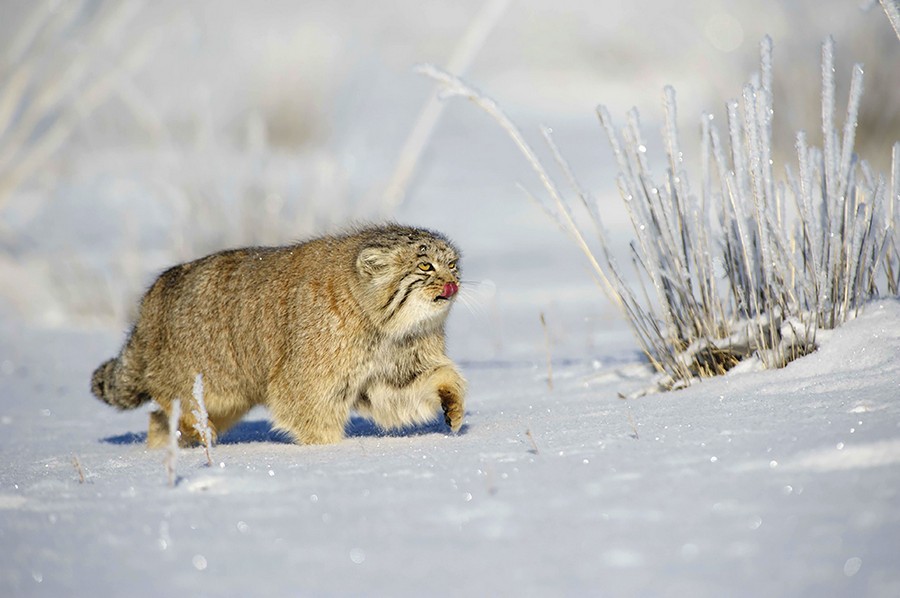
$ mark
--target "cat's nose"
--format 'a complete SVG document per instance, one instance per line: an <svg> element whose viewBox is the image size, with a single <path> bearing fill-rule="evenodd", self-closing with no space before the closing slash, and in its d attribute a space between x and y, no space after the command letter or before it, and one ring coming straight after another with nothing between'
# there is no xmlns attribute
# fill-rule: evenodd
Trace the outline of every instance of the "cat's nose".
<svg viewBox="0 0 900 598"><path fill-rule="evenodd" d="M457 283L453 282L448 282L443 286L442 296L446 298L450 298L458 292L459 288Z"/></svg>

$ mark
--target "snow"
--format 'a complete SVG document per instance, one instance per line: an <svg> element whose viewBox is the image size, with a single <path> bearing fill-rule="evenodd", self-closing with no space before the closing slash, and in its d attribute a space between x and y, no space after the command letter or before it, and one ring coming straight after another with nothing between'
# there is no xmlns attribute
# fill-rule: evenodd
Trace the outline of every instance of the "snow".
<svg viewBox="0 0 900 598"><path fill-rule="evenodd" d="M540 189L527 164L495 125L464 103L448 105L398 219L443 231L464 250L462 300L451 313L448 347L469 382L466 424L457 436L438 423L385 436L363 420L353 420L346 440L335 446L295 447L271 429L265 410L253 411L211 449L212 467L201 447L178 451L176 486L169 486L163 451L144 447L148 411L117 412L93 398L88 389L91 370L118 350L139 292L167 263L262 232L300 237L372 215L368 191L388 180L393 158L430 86L410 70L415 62L441 62L480 3L426 3L442 22L432 34L415 3L386 2L383 16L346 14L327 3L283 3L264 13L230 6L227 20L213 3L175 20L180 32L136 82L163 123L186 118L178 109L200 94L199 78L212 71L207 97L222 98L210 118L219 136L200 144L116 146L114 108L87 124L43 178L17 192L3 210L0 231L0 596L321 595L899 596L900 572L900 301L886 298L837 330L819 334L820 349L780 370L735 372L674 392L621 400L652 381L626 325L595 284L580 252L514 184ZM710 8L706 2L605 4L573 0L551 5L515 2L473 65L469 78L505 105L531 142L545 121L582 183L596 197L620 263L627 264L627 216L615 189L615 159L605 148L592 106L603 101L616 121L636 102L651 132L660 124L659 91L671 81L679 95L679 118L694 122L701 109L720 109L758 61L756 43L765 31L774 37L776 79L789 42L804 46L795 71L807 73L812 99L818 101L817 52L824 35L836 33L839 60L863 59L844 49L854 20L834 7L805 14L776 2ZM329 75L308 101L325 131L301 148L244 149L232 139L255 89L239 87L256 53L240 54L249 38L271 58L251 81L277 87L281 64ZM659 27L673 23L679 32L706 31L716 22L737 23L744 41L728 53L678 45L679 36L658 36ZM239 228L247 214L225 212L258 186L293 219ZM300 29L327 41L320 57L292 37L297 24L283 15L306 13L312 14ZM198 60L184 60L189 85L166 86L167 75L193 43ZM224 198L198 212L182 211L199 189ZM681 126L685 155L695 154L696 127ZM312 215L290 200L309 191ZM868 14L873 20L894 36L883 14ZM543 38L553 53L522 43ZM553 389L548 387L547 348L552 360ZM284 50L300 46L302 60Z"/></svg>
<svg viewBox="0 0 900 598"><path fill-rule="evenodd" d="M900 515L896 514L900 453L900 301L884 301L833 333L819 351L780 370L725 376L685 390L624 401L616 393L647 381L638 366L602 366L580 359L554 362L554 391L548 391L542 362L462 361L472 389L465 429L455 437L438 424L403 435L381 435L365 422L355 421L342 445L298 448L273 434L262 412L253 412L214 448L210 468L201 448L180 451L177 487L168 487L162 452L143 447L146 413L118 413L87 397L86 374L117 339L102 333L34 334L17 364L4 359L0 486L0 536L5 547L0 564L2 595L132 594L154 596L177 587L206 595L295 594L475 594L822 595L895 595L900 585L896 556L900 543ZM2 355L13 355L22 331L4 334ZM80 461L87 477L81 484L72 456Z"/></svg>

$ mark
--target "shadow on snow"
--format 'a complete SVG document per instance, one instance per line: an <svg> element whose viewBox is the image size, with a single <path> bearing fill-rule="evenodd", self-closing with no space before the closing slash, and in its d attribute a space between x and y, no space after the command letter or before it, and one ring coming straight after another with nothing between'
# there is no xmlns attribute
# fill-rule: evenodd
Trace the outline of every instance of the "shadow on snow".
<svg viewBox="0 0 900 598"><path fill-rule="evenodd" d="M447 435L450 431L442 419L436 419L432 422L399 430L382 430L371 421L354 415L345 428L345 438L389 437L393 438L398 437L423 436L433 434ZM253 420L240 422L226 432L218 441L218 445L229 445L261 442L265 443L290 444L291 440L287 434L274 428L269 420ZM145 444L147 436L147 432L128 432L118 435L102 438L99 442L116 445L130 445ZM464 425L459 434L464 434L469 426Z"/></svg>

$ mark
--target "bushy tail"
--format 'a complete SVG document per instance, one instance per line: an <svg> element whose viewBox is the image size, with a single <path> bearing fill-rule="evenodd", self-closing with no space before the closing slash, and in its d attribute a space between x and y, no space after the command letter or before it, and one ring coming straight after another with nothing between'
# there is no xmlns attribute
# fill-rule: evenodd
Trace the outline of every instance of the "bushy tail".
<svg viewBox="0 0 900 598"><path fill-rule="evenodd" d="M149 401L151 396L142 392L137 392L127 384L123 384L121 378L121 365L119 359L115 358L106 361L95 370L92 376L91 385L92 393L100 400L119 409L125 410L134 409Z"/></svg>

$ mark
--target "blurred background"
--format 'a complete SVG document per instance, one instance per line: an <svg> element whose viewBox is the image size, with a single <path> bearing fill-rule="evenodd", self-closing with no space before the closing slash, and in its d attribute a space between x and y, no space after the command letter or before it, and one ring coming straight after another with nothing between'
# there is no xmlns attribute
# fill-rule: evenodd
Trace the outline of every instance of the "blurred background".
<svg viewBox="0 0 900 598"><path fill-rule="evenodd" d="M287 243L357 223L391 218L444 231L463 248L475 307L456 327L482 326L481 338L458 342L477 354L514 354L516 343L543 339L537 313L528 315L526 330L509 324L517 308L547 311L556 341L580 352L605 341L604 330L623 326L595 286L577 249L518 187L541 191L525 161L494 122L462 100L449 102L416 163L402 203L383 198L405 143L435 85L412 68L421 62L445 66L480 26L484 43L471 44L465 79L497 101L539 147L538 124L551 125L562 149L613 227L624 220L615 188L615 167L593 110L603 103L621 125L632 105L640 111L653 154L660 144L661 89L669 83L677 89L682 142L687 153L697 153L699 113L706 109L724 120L724 104L758 68L758 42L767 33L775 41L775 141L781 158L790 161L796 129L807 129L811 142L820 145L820 44L829 33L837 40L838 124L842 124L852 63L864 62L866 76L856 151L886 173L892 143L900 138L900 45L878 3L837 0L703 0L618 2L611 0L514 0L507 2L444 0L272 0L262 3L226 1L1 0L0 13L0 317L48 327L101 327L125 330L141 292L164 266L238 245Z"/></svg>

